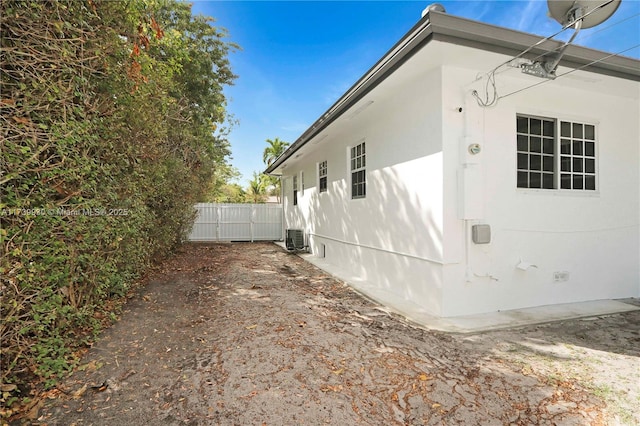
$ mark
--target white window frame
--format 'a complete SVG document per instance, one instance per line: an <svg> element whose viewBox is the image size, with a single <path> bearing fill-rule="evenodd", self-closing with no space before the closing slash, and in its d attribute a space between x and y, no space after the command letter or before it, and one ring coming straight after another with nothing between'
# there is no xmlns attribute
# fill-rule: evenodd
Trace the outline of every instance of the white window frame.
<svg viewBox="0 0 640 426"><path fill-rule="evenodd" d="M361 199L366 198L366 142L363 138L355 146L348 147L347 154L348 159L350 179L350 189L351 199ZM362 181L358 181L354 184L354 177L357 176L362 177ZM355 191L354 190L355 185L361 185L361 190Z"/></svg>
<svg viewBox="0 0 640 426"><path fill-rule="evenodd" d="M298 203L297 195L298 189L297 175L294 175L292 178L292 190L293 194L292 203L295 207Z"/></svg>
<svg viewBox="0 0 640 426"><path fill-rule="evenodd" d="M554 191L576 194L597 194L599 190L598 171L598 124L591 121L577 118L553 117L538 114L516 113L516 186L517 190ZM537 122L534 129L531 120L540 121L541 125L539 132ZM527 127L525 132L523 124L520 119L527 119ZM552 122L553 135L547 132ZM530 179L536 179L539 174L540 184Z"/></svg>
<svg viewBox="0 0 640 426"><path fill-rule="evenodd" d="M318 192L321 193L328 192L328 170L327 159L318 163Z"/></svg>

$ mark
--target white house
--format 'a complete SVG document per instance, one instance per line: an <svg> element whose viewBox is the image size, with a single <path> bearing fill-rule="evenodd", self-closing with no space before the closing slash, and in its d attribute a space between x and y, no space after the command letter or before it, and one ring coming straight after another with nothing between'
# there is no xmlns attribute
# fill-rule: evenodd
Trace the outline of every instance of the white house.
<svg viewBox="0 0 640 426"><path fill-rule="evenodd" d="M324 264L348 270L357 278L397 298L417 304L434 316L448 317L554 304L640 296L640 61L570 44L552 81L521 72L520 66L563 44L549 39L518 56L543 38L431 10L411 30L265 171L282 177L286 228L303 230L313 255L323 257Z"/></svg>

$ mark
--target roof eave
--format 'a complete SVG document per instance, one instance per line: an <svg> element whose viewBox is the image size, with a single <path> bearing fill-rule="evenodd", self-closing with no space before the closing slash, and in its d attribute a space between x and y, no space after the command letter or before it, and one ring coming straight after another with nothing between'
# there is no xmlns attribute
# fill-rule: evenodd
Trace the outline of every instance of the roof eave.
<svg viewBox="0 0 640 426"><path fill-rule="evenodd" d="M436 11L430 11L370 69L349 89L319 118L280 156L266 169L264 173L279 175L275 171L309 141L323 130L380 83L421 48L432 40L437 40L517 57L526 49L541 41L538 36L463 18ZM633 59L575 45L570 45L560 63L564 66L635 81L640 81L640 61ZM524 58L531 59L560 47L564 43L554 40L546 40L530 50Z"/></svg>
<svg viewBox="0 0 640 426"><path fill-rule="evenodd" d="M526 49L540 42L540 36L483 23L438 12L434 12L430 20L435 40L439 40L511 56L517 56ZM635 59L576 45L569 45L559 65L571 68L580 68L587 71L640 82L640 61ZM546 40L533 48L523 57L526 59L539 58L540 55L556 50L564 44L561 40Z"/></svg>
<svg viewBox="0 0 640 426"><path fill-rule="evenodd" d="M338 118L347 110L382 81L421 47L428 42L432 34L429 23L429 14L427 14L372 67L349 89L318 119L279 157L265 170L265 174L271 174L282 165L290 157L316 135Z"/></svg>

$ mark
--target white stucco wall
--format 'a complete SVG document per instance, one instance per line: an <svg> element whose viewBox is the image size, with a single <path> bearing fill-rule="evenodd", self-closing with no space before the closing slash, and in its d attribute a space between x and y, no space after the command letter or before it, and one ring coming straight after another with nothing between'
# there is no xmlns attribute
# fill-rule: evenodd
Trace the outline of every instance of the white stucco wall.
<svg viewBox="0 0 640 426"><path fill-rule="evenodd" d="M445 129L449 122L472 123L470 127L445 133L445 163L445 182L454 177L454 171L470 167L477 169L476 181L472 186L476 193L467 197L456 193L452 184L447 189L445 212L445 251L461 254L465 262L447 267L444 277L443 296L443 316L451 316L552 304L640 296L640 124L640 84L629 82L627 96L612 96L600 91L614 79L597 75L590 84L599 92L568 87L562 78L502 99L492 108L480 108L466 93L465 117L445 116ZM516 184L516 113L596 124L597 191L517 189ZM464 220L451 220L451 212L466 202L472 204L476 212L466 224L484 223L491 225L492 241L488 245L476 245L469 242ZM446 112L449 106L447 100L465 98L459 87L475 79L478 71L449 68L444 72L443 107ZM497 79L499 93L504 94L537 82L535 78L512 72ZM470 160L464 149L471 142L481 143L482 152ZM554 281L554 272L568 272L568 281ZM536 265L524 271L515 267L522 261Z"/></svg>
<svg viewBox="0 0 640 426"><path fill-rule="evenodd" d="M347 268L355 275L405 299L413 301L439 316L441 307L443 248L442 234L443 212L440 92L440 70L423 71L404 80L400 71L385 81L376 96L362 100L359 105L365 105L370 99L375 101L356 116L340 118L339 126L330 127L326 137L295 163L285 169L285 214L287 227L304 229L308 235L313 253L321 253L320 244L324 244L325 260L341 268ZM348 147L357 145L363 141L366 145L367 196L362 199L351 199ZM298 194L298 206L292 206L292 175L304 172L305 187L304 194ZM318 193L317 163L326 160L328 168L328 192Z"/></svg>
<svg viewBox="0 0 640 426"><path fill-rule="evenodd" d="M346 113L301 150L299 158L290 158L284 171L284 197L286 228L302 228L308 236L312 252L319 255L323 244L326 261L378 287L419 305L434 315L453 316L551 304L640 296L640 85L603 76L558 79L504 98L493 108L480 108L470 94L471 89L485 90L476 76L509 58L499 55L432 41L429 51L419 52L350 110L355 111L373 101L356 115ZM519 113L595 124L597 128L597 161L598 191L525 190L516 188L516 117ZM351 200L348 147L366 142L367 197ZM503 95L537 82L536 78L511 70L496 78L499 93ZM491 225L492 243L478 246L470 241L470 227L475 224ZM328 161L328 192L318 193L317 164ZM299 191L297 207L292 205L292 175L297 174L301 189L300 172L304 172L304 192ZM480 143L482 150L477 156L467 153L469 143ZM554 272L568 272L568 281L554 282ZM536 265L525 271L515 268L521 260Z"/></svg>

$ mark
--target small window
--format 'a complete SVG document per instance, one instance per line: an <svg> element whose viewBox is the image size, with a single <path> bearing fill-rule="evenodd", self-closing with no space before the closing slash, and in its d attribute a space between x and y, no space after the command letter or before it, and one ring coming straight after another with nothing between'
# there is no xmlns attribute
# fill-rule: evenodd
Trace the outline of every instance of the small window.
<svg viewBox="0 0 640 426"><path fill-rule="evenodd" d="M351 183L351 195L352 199L363 198L366 196L366 159L365 142L363 142L355 147L351 147L350 157Z"/></svg>
<svg viewBox="0 0 640 426"><path fill-rule="evenodd" d="M327 192L327 161L324 161L319 163L318 168L318 173L319 191L320 193L325 192Z"/></svg>
<svg viewBox="0 0 640 426"><path fill-rule="evenodd" d="M297 205L298 204L297 195L298 191L298 187L297 176L293 176L293 205Z"/></svg>
<svg viewBox="0 0 640 426"><path fill-rule="evenodd" d="M595 131L595 126L590 124L576 123L548 118L518 115L516 119L517 134L516 138L517 164L517 188L585 190L596 190Z"/></svg>

